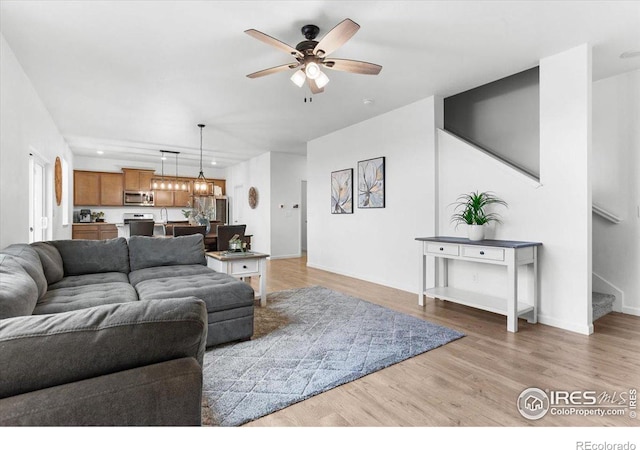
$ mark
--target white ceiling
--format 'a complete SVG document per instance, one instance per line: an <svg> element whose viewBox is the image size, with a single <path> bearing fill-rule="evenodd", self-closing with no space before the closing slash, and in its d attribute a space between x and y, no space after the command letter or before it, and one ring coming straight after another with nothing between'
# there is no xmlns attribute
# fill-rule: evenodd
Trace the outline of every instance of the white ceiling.
<svg viewBox="0 0 640 450"><path fill-rule="evenodd" d="M593 46L594 80L640 68L640 57L620 59L620 53L640 50L640 2L586 1L493 1L225 1L0 1L0 29L75 154L96 156L96 150L103 150L105 158L158 162L160 148L181 151L181 164L199 164L199 123L204 123L205 164L214 158L222 169L267 151L305 153L307 141L434 94L448 96L538 65L540 59L589 41ZM303 39L299 29L308 22L320 26L320 37L346 17L362 25L358 33L331 56L372 62L384 66L378 77L326 70L331 80L323 93L313 97L312 103L302 101L309 96L308 88L299 89L290 82L288 72L248 80L245 74L293 61L288 55L242 33L252 27L294 46ZM366 106L362 99L375 100Z"/></svg>

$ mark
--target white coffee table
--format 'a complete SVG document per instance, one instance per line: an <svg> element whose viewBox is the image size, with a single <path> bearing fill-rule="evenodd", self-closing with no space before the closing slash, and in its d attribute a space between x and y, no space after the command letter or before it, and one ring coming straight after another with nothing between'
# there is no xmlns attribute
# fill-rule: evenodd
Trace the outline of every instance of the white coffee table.
<svg viewBox="0 0 640 450"><path fill-rule="evenodd" d="M266 283L267 269L266 258L270 255L266 254L253 252L239 252L213 251L211 252L206 252L207 260L207 266L215 271L228 274L240 279L253 276L259 276L259 292L256 293L256 298L260 297L260 306L265 307L267 302Z"/></svg>

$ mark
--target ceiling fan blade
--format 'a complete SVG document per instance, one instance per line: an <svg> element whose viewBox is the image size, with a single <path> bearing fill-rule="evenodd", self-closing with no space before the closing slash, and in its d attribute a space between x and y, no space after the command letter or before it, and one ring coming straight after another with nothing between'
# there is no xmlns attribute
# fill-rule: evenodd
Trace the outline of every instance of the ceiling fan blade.
<svg viewBox="0 0 640 450"><path fill-rule="evenodd" d="M320 57L325 57L340 47L345 43L359 30L360 26L350 19L345 19L328 32L318 43L314 49L314 54Z"/></svg>
<svg viewBox="0 0 640 450"><path fill-rule="evenodd" d="M254 29L247 29L245 33L261 41L278 49L296 57L304 58L304 56L301 52L287 44L279 40Z"/></svg>
<svg viewBox="0 0 640 450"><path fill-rule="evenodd" d="M301 64L297 63L288 64L277 66L252 73L247 75L248 78L257 78L271 74L288 70L297 68Z"/></svg>
<svg viewBox="0 0 640 450"><path fill-rule="evenodd" d="M382 69L382 66L376 64L353 60L333 58L329 60L324 60L322 64L329 69L353 73L373 75L379 74Z"/></svg>
<svg viewBox="0 0 640 450"><path fill-rule="evenodd" d="M324 88L322 88L318 87L315 80L313 79L308 79L309 86L313 94L316 94L324 92Z"/></svg>

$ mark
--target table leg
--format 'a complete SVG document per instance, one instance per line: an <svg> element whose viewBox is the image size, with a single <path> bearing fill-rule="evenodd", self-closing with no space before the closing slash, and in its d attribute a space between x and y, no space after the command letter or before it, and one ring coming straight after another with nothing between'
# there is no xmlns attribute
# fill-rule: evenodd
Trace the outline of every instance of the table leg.
<svg viewBox="0 0 640 450"><path fill-rule="evenodd" d="M539 289L538 274L537 251L537 247L533 247L533 280L532 297L533 305L532 320L528 321L531 323L537 323L537 318L539 303Z"/></svg>
<svg viewBox="0 0 640 450"><path fill-rule="evenodd" d="M508 263L507 268L507 330L511 332L518 332L517 300L517 268L515 258L515 252L513 249L509 249L506 254Z"/></svg>
<svg viewBox="0 0 640 450"><path fill-rule="evenodd" d="M426 279L426 256L422 250L422 245L421 247L420 275L419 277L420 283L419 282L418 305L421 306L425 306L425 301Z"/></svg>
<svg viewBox="0 0 640 450"><path fill-rule="evenodd" d="M260 306L264 308L267 304L266 280L267 272L267 268L266 259L260 259L260 279L259 283L260 285Z"/></svg>

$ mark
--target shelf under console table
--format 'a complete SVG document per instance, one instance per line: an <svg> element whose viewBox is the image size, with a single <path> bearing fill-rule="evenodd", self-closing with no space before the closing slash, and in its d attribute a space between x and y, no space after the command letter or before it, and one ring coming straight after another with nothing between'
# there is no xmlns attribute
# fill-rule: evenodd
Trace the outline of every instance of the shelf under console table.
<svg viewBox="0 0 640 450"><path fill-rule="evenodd" d="M419 297L418 304L423 307L427 296L437 299L447 300L507 316L507 331L518 332L518 317L524 317L531 323L536 323L539 303L537 248L543 244L538 242L489 240L473 241L464 238L444 237L421 237L415 239L422 243ZM448 263L450 259L479 263L505 266L507 271L507 294L506 298L483 294L448 286ZM524 265L533 265L533 278L530 289L529 303L518 300L518 267ZM432 269L435 274L435 287L427 289L426 282L427 261L433 261Z"/></svg>

